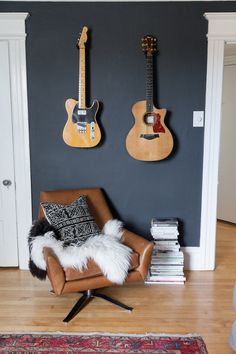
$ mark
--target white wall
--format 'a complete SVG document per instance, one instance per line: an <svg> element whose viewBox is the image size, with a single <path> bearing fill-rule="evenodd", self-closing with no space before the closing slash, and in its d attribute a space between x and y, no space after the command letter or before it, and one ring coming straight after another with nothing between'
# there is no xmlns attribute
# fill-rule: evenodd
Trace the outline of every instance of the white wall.
<svg viewBox="0 0 236 354"><path fill-rule="evenodd" d="M236 45L226 45L225 52L224 77L223 87L222 106L221 133L220 153L219 174L218 197L218 210L217 215L218 219L224 220L230 222L236 223L236 54Z"/></svg>

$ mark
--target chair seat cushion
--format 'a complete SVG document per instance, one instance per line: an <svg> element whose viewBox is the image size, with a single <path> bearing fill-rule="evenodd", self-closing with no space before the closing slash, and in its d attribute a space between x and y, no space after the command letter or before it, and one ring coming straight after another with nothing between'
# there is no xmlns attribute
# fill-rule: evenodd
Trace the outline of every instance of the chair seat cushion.
<svg viewBox="0 0 236 354"><path fill-rule="evenodd" d="M91 259L90 259L87 264L87 268L85 268L82 272L77 269L72 268L68 268L64 269L66 280L66 281L70 281L88 278L100 276L104 275L103 274L101 270L97 264ZM139 254L132 251L131 256L129 270L130 271L138 267L139 265Z"/></svg>

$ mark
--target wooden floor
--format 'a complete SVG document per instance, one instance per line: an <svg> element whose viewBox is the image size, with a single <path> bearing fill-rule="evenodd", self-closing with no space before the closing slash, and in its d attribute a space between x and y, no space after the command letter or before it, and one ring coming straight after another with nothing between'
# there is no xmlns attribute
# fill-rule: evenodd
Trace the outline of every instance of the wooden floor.
<svg viewBox="0 0 236 354"><path fill-rule="evenodd" d="M203 336L210 354L226 354L233 353L228 347L228 339L232 323L236 316L236 312L233 311L232 304L233 287L236 282L236 226L225 223L219 221L217 240L217 267L215 272L189 272L187 276L188 280L185 286L161 285L146 286L141 284L103 290L108 294L134 307L134 311L130 313L121 310L110 304L95 298L70 324L63 324L62 320L77 299L77 294L60 297L56 297L49 293L50 286L48 282L41 282L30 275L28 271L22 271L11 269L0 269L0 331L5 332L9 331L84 332L96 331L101 332L142 333L150 332L179 334L197 333Z"/></svg>

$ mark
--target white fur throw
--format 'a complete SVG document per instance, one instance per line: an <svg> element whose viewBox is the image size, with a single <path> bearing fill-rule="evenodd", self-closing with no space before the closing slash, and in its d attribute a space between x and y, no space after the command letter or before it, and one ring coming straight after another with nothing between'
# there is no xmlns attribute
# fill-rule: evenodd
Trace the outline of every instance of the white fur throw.
<svg viewBox="0 0 236 354"><path fill-rule="evenodd" d="M111 281L118 284L122 284L126 277L129 269L130 261L130 257L132 250L120 242L123 234L123 227L122 222L115 220L109 220L104 227L101 234L90 238L82 245L80 247L72 246L63 247L63 241L57 240L53 231L50 231L41 236L35 237L31 242L31 258L38 268L46 270L46 263L43 254L43 248L48 247L52 248L59 261L63 268L73 267L81 271L86 268L88 259L90 258L94 260L100 268L104 275Z"/></svg>

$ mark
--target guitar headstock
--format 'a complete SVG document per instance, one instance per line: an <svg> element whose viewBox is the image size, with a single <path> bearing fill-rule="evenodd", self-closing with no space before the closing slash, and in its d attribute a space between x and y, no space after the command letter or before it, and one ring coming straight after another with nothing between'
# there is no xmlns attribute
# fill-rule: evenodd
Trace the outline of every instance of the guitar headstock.
<svg viewBox="0 0 236 354"><path fill-rule="evenodd" d="M142 49L146 54L147 55L153 55L157 50L157 45L156 47L157 41L157 40L154 36L150 35L147 35L142 38Z"/></svg>
<svg viewBox="0 0 236 354"><path fill-rule="evenodd" d="M77 47L80 49L85 48L85 44L87 41L87 37L88 39L87 35L88 29L85 25L79 35L79 37L77 43Z"/></svg>

